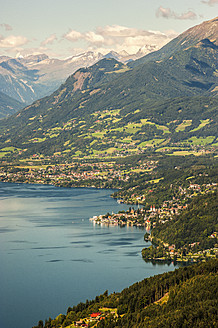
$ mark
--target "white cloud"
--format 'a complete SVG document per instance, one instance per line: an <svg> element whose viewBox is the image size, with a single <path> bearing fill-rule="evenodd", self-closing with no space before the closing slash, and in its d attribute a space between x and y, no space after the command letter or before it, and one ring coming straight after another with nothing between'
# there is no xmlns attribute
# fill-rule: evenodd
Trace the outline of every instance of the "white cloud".
<svg viewBox="0 0 218 328"><path fill-rule="evenodd" d="M53 34L51 35L41 43L41 45L45 45L52 44L55 40L56 42L57 38L56 34Z"/></svg>
<svg viewBox="0 0 218 328"><path fill-rule="evenodd" d="M23 45L28 43L29 42L27 38L22 36L17 36L11 35L5 38L2 36L0 36L0 48L15 48Z"/></svg>
<svg viewBox="0 0 218 328"><path fill-rule="evenodd" d="M0 27L4 28L6 31L11 31L13 29L12 26L8 25L10 24L2 23L4 24L0 24Z"/></svg>
<svg viewBox="0 0 218 328"><path fill-rule="evenodd" d="M138 30L134 28L129 28L124 26L116 25L112 25L110 26L108 25L104 27L98 27L97 30L98 33L105 36L116 37L122 37L133 36L138 33L137 32Z"/></svg>
<svg viewBox="0 0 218 328"><path fill-rule="evenodd" d="M156 16L158 17L162 17L168 19L176 19L180 20L195 19L197 18L197 14L190 10L184 13L180 14L178 14L173 11L169 8L165 8L161 6L160 6L156 12Z"/></svg>
<svg viewBox="0 0 218 328"><path fill-rule="evenodd" d="M168 38L172 39L177 37L178 35L178 33L173 30L168 30L164 32L166 33L165 34L169 37Z"/></svg>
<svg viewBox="0 0 218 328"><path fill-rule="evenodd" d="M111 50L120 51L125 50L129 53L134 53L138 51L142 47L146 46L146 49L154 50L158 49L170 41L173 37L177 36L177 33L173 31L163 33L159 31L154 31L131 28L125 26L115 25L108 25L104 27L97 27L95 31L90 31L82 33L72 30L62 37L72 42L80 41L87 42L88 44L86 49L93 51L100 51L105 53Z"/></svg>
<svg viewBox="0 0 218 328"><path fill-rule="evenodd" d="M202 0L201 2L210 6L212 6L216 4L218 4L218 0L210 0L206 1Z"/></svg>
<svg viewBox="0 0 218 328"><path fill-rule="evenodd" d="M92 31L85 33L85 35L83 37L85 40L92 44L96 44L96 45L100 43L105 43L105 40L103 36Z"/></svg>
<svg viewBox="0 0 218 328"><path fill-rule="evenodd" d="M85 40L90 43L93 44L97 44L102 43L104 42L104 38L99 34L92 31L87 32L85 33L81 33L77 31L73 30L71 30L62 37L67 40L72 42L76 42L80 40Z"/></svg>
<svg viewBox="0 0 218 328"><path fill-rule="evenodd" d="M83 34L79 32L74 30L71 30L63 36L63 38L73 42L78 41L78 40L83 38Z"/></svg>

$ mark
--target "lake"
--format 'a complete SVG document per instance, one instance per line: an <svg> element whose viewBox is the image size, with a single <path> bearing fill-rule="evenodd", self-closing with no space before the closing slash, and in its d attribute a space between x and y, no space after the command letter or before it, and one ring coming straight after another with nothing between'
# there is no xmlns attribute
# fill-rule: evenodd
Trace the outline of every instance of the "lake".
<svg viewBox="0 0 218 328"><path fill-rule="evenodd" d="M58 188L46 185L36 185L0 183L0 296L0 328L30 328L42 320L50 317L54 318L60 313L66 313L67 308L87 299L92 299L106 290L110 292L119 291L128 286L147 277L175 269L173 265L145 263L141 256L141 249L147 245L143 239L145 230L134 227L127 227L96 225L89 221L91 216L115 212L128 209L129 205L119 204L109 196L114 190L89 188Z"/></svg>

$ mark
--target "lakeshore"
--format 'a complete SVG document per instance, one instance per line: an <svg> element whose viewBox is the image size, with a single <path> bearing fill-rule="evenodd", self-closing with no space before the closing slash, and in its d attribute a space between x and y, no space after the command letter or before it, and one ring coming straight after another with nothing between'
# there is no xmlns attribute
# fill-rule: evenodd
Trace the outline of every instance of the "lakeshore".
<svg viewBox="0 0 218 328"><path fill-rule="evenodd" d="M149 232L154 232L158 224L160 230L167 225L173 224L178 216L187 209L189 204L198 196L213 194L217 189L217 179L215 171L208 168L202 172L201 166L197 167L195 163L193 167L183 170L180 161L180 166L173 166L172 171L168 169L169 160L165 159L166 163L164 165L155 160L144 158L134 162L133 158L125 159L118 163L114 160L104 160L88 162L84 160L72 163L57 164L45 165L36 155L24 163L17 166L13 165L9 166L2 164L0 171L0 180L4 182L44 185L54 185L58 187L85 188L116 188L113 192L111 196L117 199L117 204L129 204L129 210L100 214L96 211L91 219L92 222L96 224L113 226L128 227L132 226L145 229ZM151 235L149 241L154 245L142 250L143 258L147 261L167 263L171 261L175 263L204 261L217 256L217 248L216 243L211 243L206 247L198 247L199 243L196 238L192 239L184 246L175 246L175 241L169 242L161 238L155 238ZM214 226L212 230L210 228L207 233L206 239L210 238L217 241L217 233L218 229ZM160 170L159 165L166 166L166 171ZM202 162L203 158L197 161Z"/></svg>
<svg viewBox="0 0 218 328"><path fill-rule="evenodd" d="M189 189L196 188L200 191L198 196L197 193L192 200L182 205L179 203L179 199L172 201L166 201L158 208L152 205L148 211L145 207L136 209L130 207L128 211L120 211L117 213L108 213L104 215L94 216L89 220L95 224L111 226L133 226L142 228L146 230L144 238L146 242L152 242L151 246L142 249L142 255L145 261L160 262L189 263L200 262L204 262L218 257L218 248L217 239L218 235L216 221L216 199L217 186L215 183L211 185L207 185L207 193L201 192L202 187L198 185L191 185ZM189 234L179 236L176 230L181 230L182 226L178 226L180 219L186 215L189 215L190 226L196 231L193 235ZM198 215L203 216L208 215L207 223L202 221L202 228L197 227L201 222L199 217L199 221L193 217L193 205L196 216L195 202L198 199L205 201L205 206L202 213L201 205L196 204L199 208ZM170 235L172 227L177 224L177 227L173 233L178 235L177 238L170 238L166 235L161 237L162 231L167 227ZM208 201L210 201L210 208L207 209L208 205ZM207 235L202 231L207 229ZM186 240L183 241L183 236Z"/></svg>
<svg viewBox="0 0 218 328"><path fill-rule="evenodd" d="M48 185L0 183L0 195L1 217L0 224L1 238L0 243L1 273L1 293L2 297L0 314L4 328L28 328L34 326L40 318L56 317L60 312L65 313L69 305L74 305L87 299L91 299L108 289L109 294L120 290L147 277L176 269L173 264L167 265L145 263L142 258L141 251L145 244L144 239L144 230L135 227L105 226L94 225L89 221L89 217L99 213L124 211L128 210L129 206L117 203L110 195L113 191L109 189L79 188L58 188ZM11 312L11 306L14 302L17 306Z"/></svg>

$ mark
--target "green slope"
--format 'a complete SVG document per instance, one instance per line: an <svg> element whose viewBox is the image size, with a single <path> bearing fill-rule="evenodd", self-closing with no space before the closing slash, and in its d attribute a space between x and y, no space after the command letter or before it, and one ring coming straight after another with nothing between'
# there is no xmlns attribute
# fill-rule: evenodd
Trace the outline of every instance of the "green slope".
<svg viewBox="0 0 218 328"><path fill-rule="evenodd" d="M193 243L199 243L196 249L203 249L210 248L210 245L216 244L216 238L209 238L211 234L218 230L217 213L217 193L207 195L202 195L198 197L195 197L189 205L188 209L183 211L182 214L177 217L173 223L167 223L161 226L160 224L153 230L153 234L155 238L159 238L166 243L170 244L174 244L177 248L181 247L192 248L188 246Z"/></svg>
<svg viewBox="0 0 218 328"><path fill-rule="evenodd" d="M6 141L8 146L13 145L19 148L28 149L26 154L32 154L38 152L46 155L51 155L56 152L62 152L63 155L74 155L78 151L85 155L109 152L121 152L125 149L128 151L140 149L160 149L174 146L178 143L187 149L187 147L201 146L204 137L204 145L216 143L217 120L216 111L218 104L217 98L197 97L194 98L179 98L171 100L151 103L141 110L136 110L131 113L126 109L118 110L105 110L101 111L97 110L93 106L93 111L75 110L69 113L67 108L61 107L54 110L48 110L47 114L36 113L34 107L28 114L28 120L20 115L17 119L18 124L12 129L1 136L3 149ZM14 119L11 118L3 127L7 128ZM11 141L7 140L11 137Z"/></svg>

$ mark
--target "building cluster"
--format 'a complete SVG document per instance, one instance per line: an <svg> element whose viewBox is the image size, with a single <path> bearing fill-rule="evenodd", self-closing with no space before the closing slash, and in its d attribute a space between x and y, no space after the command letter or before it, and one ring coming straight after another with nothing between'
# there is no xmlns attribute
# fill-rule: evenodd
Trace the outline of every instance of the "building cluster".
<svg viewBox="0 0 218 328"><path fill-rule="evenodd" d="M189 201L187 200L195 195L188 193L188 190L194 190L200 193L202 191L207 193L212 191L217 188L217 183L212 183L210 184L204 184L201 186L197 184L190 184L189 188L185 188L179 187L180 195L186 197L175 199L175 197L171 200L167 200L162 203L162 205L157 208L153 205L151 206L149 210L145 210L145 208L139 208L135 210L132 207L131 211L108 214L104 215L95 216L89 219L94 223L99 224L119 225L138 226L142 226L148 229L155 227L157 222L163 224L171 220L182 211L187 208L188 204L184 200ZM116 200L120 203L124 201L121 199ZM213 236L210 237L213 238Z"/></svg>
<svg viewBox="0 0 218 328"><path fill-rule="evenodd" d="M107 313L95 312L92 312L88 318L83 318L79 320L74 322L74 327L89 327L90 325L92 326L98 323L99 321L104 320L107 315ZM110 314L114 314L115 316L115 311L113 310L114 311L109 311Z"/></svg>
<svg viewBox="0 0 218 328"><path fill-rule="evenodd" d="M114 162L103 162L105 161L91 163L75 162L70 164L50 165L37 165L34 161L26 163L29 165L23 167L19 166L12 168L3 165L0 169L0 181L8 182L48 184L61 185L65 183L90 183L94 185L96 180L97 182L104 185L107 182L113 183L114 180L127 182L133 173L134 174L136 169L143 170L151 170L155 167L155 163L153 161L149 161L126 167L125 164L118 164Z"/></svg>
<svg viewBox="0 0 218 328"><path fill-rule="evenodd" d="M138 227L142 226L149 230L155 226L157 222L164 224L165 223L173 219L174 216L179 214L183 210L187 208L187 204L182 204L179 199L175 200L164 201L162 205L157 208L153 205L147 211L144 207L140 208L138 207L135 211L133 208L129 211L109 214L96 216L90 218L90 222L91 221L97 224L122 225L121 226L125 225L130 226L138 226ZM119 203L122 203L122 200L118 200Z"/></svg>

